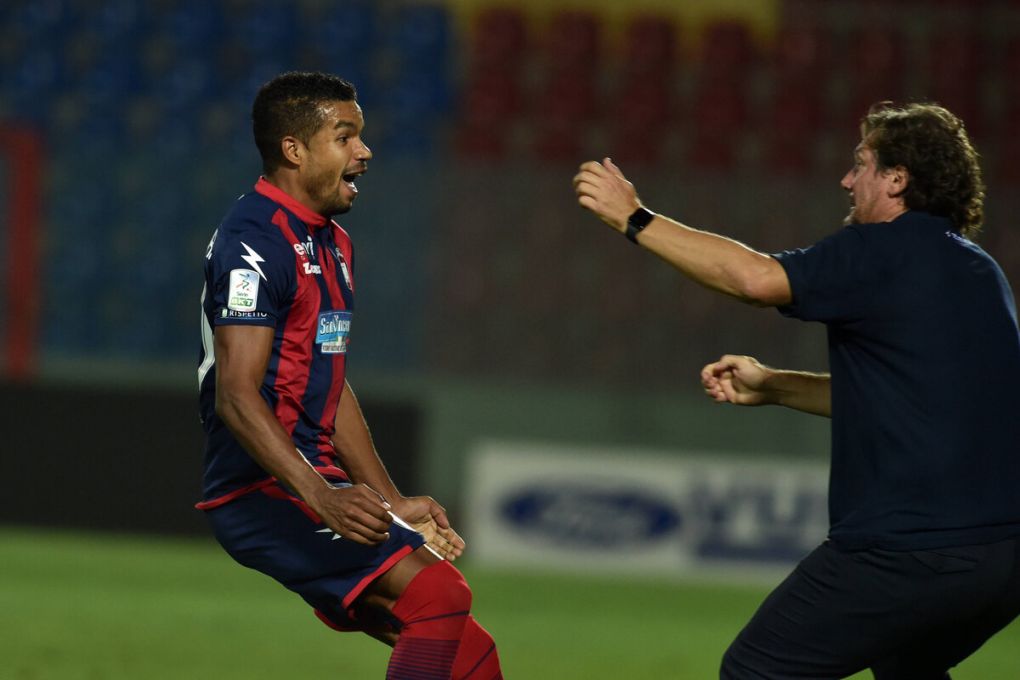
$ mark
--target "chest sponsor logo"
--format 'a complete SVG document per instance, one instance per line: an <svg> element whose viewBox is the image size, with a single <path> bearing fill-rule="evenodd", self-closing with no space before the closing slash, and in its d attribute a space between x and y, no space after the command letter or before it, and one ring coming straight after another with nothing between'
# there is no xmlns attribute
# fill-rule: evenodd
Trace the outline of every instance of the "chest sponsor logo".
<svg viewBox="0 0 1020 680"><path fill-rule="evenodd" d="M227 301L227 308L234 311L249 312L256 309L259 289L259 276L255 271L246 269L235 269L230 272Z"/></svg>
<svg viewBox="0 0 1020 680"><path fill-rule="evenodd" d="M323 354L345 354L347 350L352 313L348 311L331 311L321 313L318 317L318 322L315 342Z"/></svg>

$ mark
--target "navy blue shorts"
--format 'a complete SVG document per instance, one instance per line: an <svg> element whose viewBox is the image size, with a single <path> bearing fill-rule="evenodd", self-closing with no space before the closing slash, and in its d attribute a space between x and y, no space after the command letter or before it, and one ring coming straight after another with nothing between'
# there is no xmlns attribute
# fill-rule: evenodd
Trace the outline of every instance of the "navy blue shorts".
<svg viewBox="0 0 1020 680"><path fill-rule="evenodd" d="M724 680L788 680L793 677L816 680L843 678L870 667L876 680L949 680L948 671L1020 614L1020 537L991 544L899 552L877 549L842 551L827 541L805 558L790 576L772 592L726 652L720 675Z"/></svg>
<svg viewBox="0 0 1020 680"><path fill-rule="evenodd" d="M295 497L277 483L245 494L206 512L218 541L237 562L271 577L302 597L326 624L338 630L362 630L379 627L379 621L359 620L351 605L369 584L424 543L423 535L394 523L389 528L390 538L384 543L373 546L362 545L346 539L334 539L335 534L327 529L301 500Z"/></svg>

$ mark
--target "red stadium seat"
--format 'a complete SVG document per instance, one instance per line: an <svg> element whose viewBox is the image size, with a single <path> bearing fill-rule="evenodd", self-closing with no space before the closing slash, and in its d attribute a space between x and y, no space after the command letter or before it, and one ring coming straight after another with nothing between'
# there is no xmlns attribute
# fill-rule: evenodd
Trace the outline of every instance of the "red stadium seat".
<svg viewBox="0 0 1020 680"><path fill-rule="evenodd" d="M719 81L708 81L696 93L692 102L693 134L689 151L689 161L703 169L718 170L729 170L736 160L736 149L735 144L747 122L747 93L743 86L733 82Z"/></svg>
<svg viewBox="0 0 1020 680"><path fill-rule="evenodd" d="M599 64L602 48L602 17L594 12L578 10L563 10L554 14L545 33L545 55L547 69L575 73L593 73Z"/></svg>
<svg viewBox="0 0 1020 680"><path fill-rule="evenodd" d="M465 89L462 113L463 118L480 120L490 124L497 124L520 114L523 109L523 89L520 81L515 75L498 72L475 72Z"/></svg>
<svg viewBox="0 0 1020 680"><path fill-rule="evenodd" d="M747 123L748 113L747 90L739 83L717 80L711 80L702 83L695 93L691 103L692 109L693 123L698 134L704 133L711 135L719 134L728 135L736 132Z"/></svg>
<svg viewBox="0 0 1020 680"><path fill-rule="evenodd" d="M850 39L847 64L850 69L851 81L856 84L887 83L894 80L899 81L906 65L904 45L905 41L904 36L895 28L877 29L871 25L854 32Z"/></svg>
<svg viewBox="0 0 1020 680"><path fill-rule="evenodd" d="M523 12L518 8L510 6L491 6L480 10L473 23L470 57L472 69L487 71L519 71L529 42L527 23Z"/></svg>
<svg viewBox="0 0 1020 680"><path fill-rule="evenodd" d="M717 78L725 78L740 77L745 74L755 55L755 51L748 25L744 22L736 20L722 20L709 24L702 37L700 52L701 72Z"/></svg>
<svg viewBox="0 0 1020 680"><path fill-rule="evenodd" d="M533 107L532 113L534 119L549 118L577 123L582 123L594 119L597 113L595 84L593 79L580 74L563 71L552 71L541 88L540 96L534 98L531 103Z"/></svg>
<svg viewBox="0 0 1020 680"><path fill-rule="evenodd" d="M583 128L571 122L559 119L548 119L535 122L533 129L532 149L535 156L545 160L568 162L576 162L581 159L583 146Z"/></svg>
<svg viewBox="0 0 1020 680"><path fill-rule="evenodd" d="M803 90L796 80L778 85L769 106L764 127L758 131L763 144L763 159L768 169L784 174L803 174L812 168L814 161L813 145L822 117L821 102L817 91Z"/></svg>
<svg viewBox="0 0 1020 680"><path fill-rule="evenodd" d="M804 19L797 18L780 26L776 39L773 55L773 66L776 76L785 81L796 80L806 83L820 80L828 73L832 66L834 38L817 23Z"/></svg>
<svg viewBox="0 0 1020 680"><path fill-rule="evenodd" d="M946 80L955 81L965 80L975 82L979 79L985 56L982 50L984 44L972 30L953 28L936 32L931 35L926 48L928 72L934 83L942 82Z"/></svg>
<svg viewBox="0 0 1020 680"><path fill-rule="evenodd" d="M672 117L673 104L671 90L667 86L652 79L628 79L623 82L611 100L610 113L605 121L608 134L607 142L610 156L624 162L648 165L654 165L662 160L664 137L668 131L667 126Z"/></svg>
<svg viewBox="0 0 1020 680"><path fill-rule="evenodd" d="M466 88L462 105L461 119L456 132L456 144L458 151L467 156L491 158L502 158L506 150L507 126L522 112L522 95L519 82L514 75L496 72L477 76Z"/></svg>
<svg viewBox="0 0 1020 680"><path fill-rule="evenodd" d="M625 78L655 77L668 78L674 74L677 58L676 24L667 17L649 14L635 16L627 26L624 37L622 69Z"/></svg>

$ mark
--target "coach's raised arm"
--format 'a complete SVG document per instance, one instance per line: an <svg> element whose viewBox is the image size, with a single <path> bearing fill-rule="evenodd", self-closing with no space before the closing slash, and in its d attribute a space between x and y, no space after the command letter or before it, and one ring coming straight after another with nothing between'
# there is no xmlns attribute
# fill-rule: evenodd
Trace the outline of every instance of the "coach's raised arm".
<svg viewBox="0 0 1020 680"><path fill-rule="evenodd" d="M583 163L574 179L574 186L580 205L588 209L616 231L657 255L697 283L750 304L761 306L778 306L791 302L790 285L783 267L771 256L756 251L730 238L689 227L665 216L653 213L643 206L633 185L609 157L602 160Z"/></svg>

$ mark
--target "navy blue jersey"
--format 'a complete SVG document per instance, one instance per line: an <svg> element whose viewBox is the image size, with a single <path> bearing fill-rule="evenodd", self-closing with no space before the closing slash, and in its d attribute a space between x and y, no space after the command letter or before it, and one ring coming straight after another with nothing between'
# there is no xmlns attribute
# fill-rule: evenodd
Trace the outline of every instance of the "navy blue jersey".
<svg viewBox="0 0 1020 680"><path fill-rule="evenodd" d="M202 295L202 356L199 371L201 421L206 433L203 506L269 482L268 474L251 458L215 413L215 361L213 334L215 327L230 324L267 326L275 329L269 365L261 387L261 394L300 452L316 466L328 466L338 477L331 439L337 407L345 379L345 363L353 311L352 246L348 235L336 224L305 207L262 178L252 193L241 196L215 232L205 255L205 285Z"/></svg>
<svg viewBox="0 0 1020 680"><path fill-rule="evenodd" d="M774 255L788 274L794 302L780 310L784 315L827 324L832 395L832 458L830 484L830 539L851 549L866 547L907 550L993 542L1020 533L1020 335L1012 292L998 264L975 244L952 231L948 220L910 211L889 223L852 225L808 248Z"/></svg>

